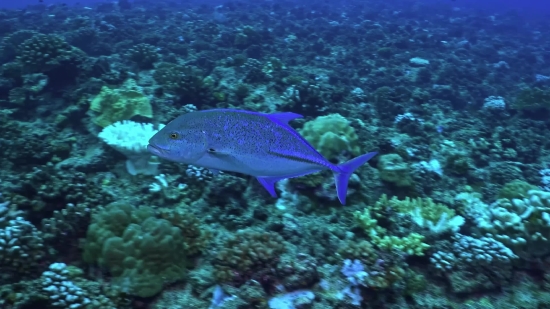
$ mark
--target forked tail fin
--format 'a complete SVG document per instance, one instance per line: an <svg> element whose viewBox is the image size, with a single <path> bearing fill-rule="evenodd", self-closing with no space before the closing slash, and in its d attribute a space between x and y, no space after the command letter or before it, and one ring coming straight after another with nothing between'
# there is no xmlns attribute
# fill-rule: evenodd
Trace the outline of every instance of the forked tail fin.
<svg viewBox="0 0 550 309"><path fill-rule="evenodd" d="M334 172L334 176L338 198L343 206L345 205L348 185L349 180L354 171L365 163L377 154L377 152L372 152L362 155L348 161L337 166L338 170Z"/></svg>

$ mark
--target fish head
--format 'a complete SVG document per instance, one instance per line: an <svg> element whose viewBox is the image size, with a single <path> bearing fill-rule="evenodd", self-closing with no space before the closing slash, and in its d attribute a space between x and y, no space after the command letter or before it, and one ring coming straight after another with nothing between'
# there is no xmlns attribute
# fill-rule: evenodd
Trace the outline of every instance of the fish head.
<svg viewBox="0 0 550 309"><path fill-rule="evenodd" d="M172 161L181 163L192 164L201 158L207 151L208 146L207 143L206 132L197 129L187 128L178 128L169 124L162 129L150 138L147 148L150 153L159 157Z"/></svg>

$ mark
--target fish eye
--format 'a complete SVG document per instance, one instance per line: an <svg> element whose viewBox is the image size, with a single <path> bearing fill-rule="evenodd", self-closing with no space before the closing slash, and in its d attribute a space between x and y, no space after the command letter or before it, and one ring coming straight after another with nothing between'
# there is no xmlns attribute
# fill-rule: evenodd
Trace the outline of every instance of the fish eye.
<svg viewBox="0 0 550 309"><path fill-rule="evenodd" d="M170 133L169 137L172 139L177 139L179 137L178 133L172 132L174 133Z"/></svg>

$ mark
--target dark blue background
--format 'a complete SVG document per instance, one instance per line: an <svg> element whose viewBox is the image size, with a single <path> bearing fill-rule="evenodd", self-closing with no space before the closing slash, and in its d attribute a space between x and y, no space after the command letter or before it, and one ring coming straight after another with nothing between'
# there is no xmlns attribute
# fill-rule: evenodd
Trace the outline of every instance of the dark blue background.
<svg viewBox="0 0 550 309"><path fill-rule="evenodd" d="M545 16L550 17L550 0L453 0L410 0L411 3L418 2L440 4L447 4L451 6L461 7L473 9L480 9L489 13L494 13L514 10L519 12L526 17L541 17ZM23 8L29 5L36 5L41 3L37 0L0 0L0 8ZM43 0L42 4L49 5L47 4L65 3L71 5L75 5L78 3L83 6L91 5L98 2L106 2L108 1L88 0ZM171 0L175 2L189 3L189 0ZM375 2L378 0L355 0L367 3L371 1ZM151 0L151 2L160 2L163 0ZM267 1L265 0L248 0L251 1ZM210 0L204 0L204 2L213 2ZM110 2L115 2L118 0L110 0ZM192 2L201 2L200 0L196 0ZM350 2L356 2L353 0L347 0ZM223 1L217 0L218 3ZM384 1L392 1L390 0L381 0ZM274 2L278 0L270 0Z"/></svg>

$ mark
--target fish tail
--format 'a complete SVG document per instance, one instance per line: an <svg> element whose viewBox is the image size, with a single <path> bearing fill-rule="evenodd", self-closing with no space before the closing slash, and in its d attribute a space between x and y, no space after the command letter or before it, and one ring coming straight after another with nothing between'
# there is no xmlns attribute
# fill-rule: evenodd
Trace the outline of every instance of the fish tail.
<svg viewBox="0 0 550 309"><path fill-rule="evenodd" d="M345 205L347 192L348 183L351 176L355 170L364 164L378 153L376 152L371 152L366 154L362 155L348 161L337 166L339 168L334 171L334 175L337 193L338 198L343 206Z"/></svg>

